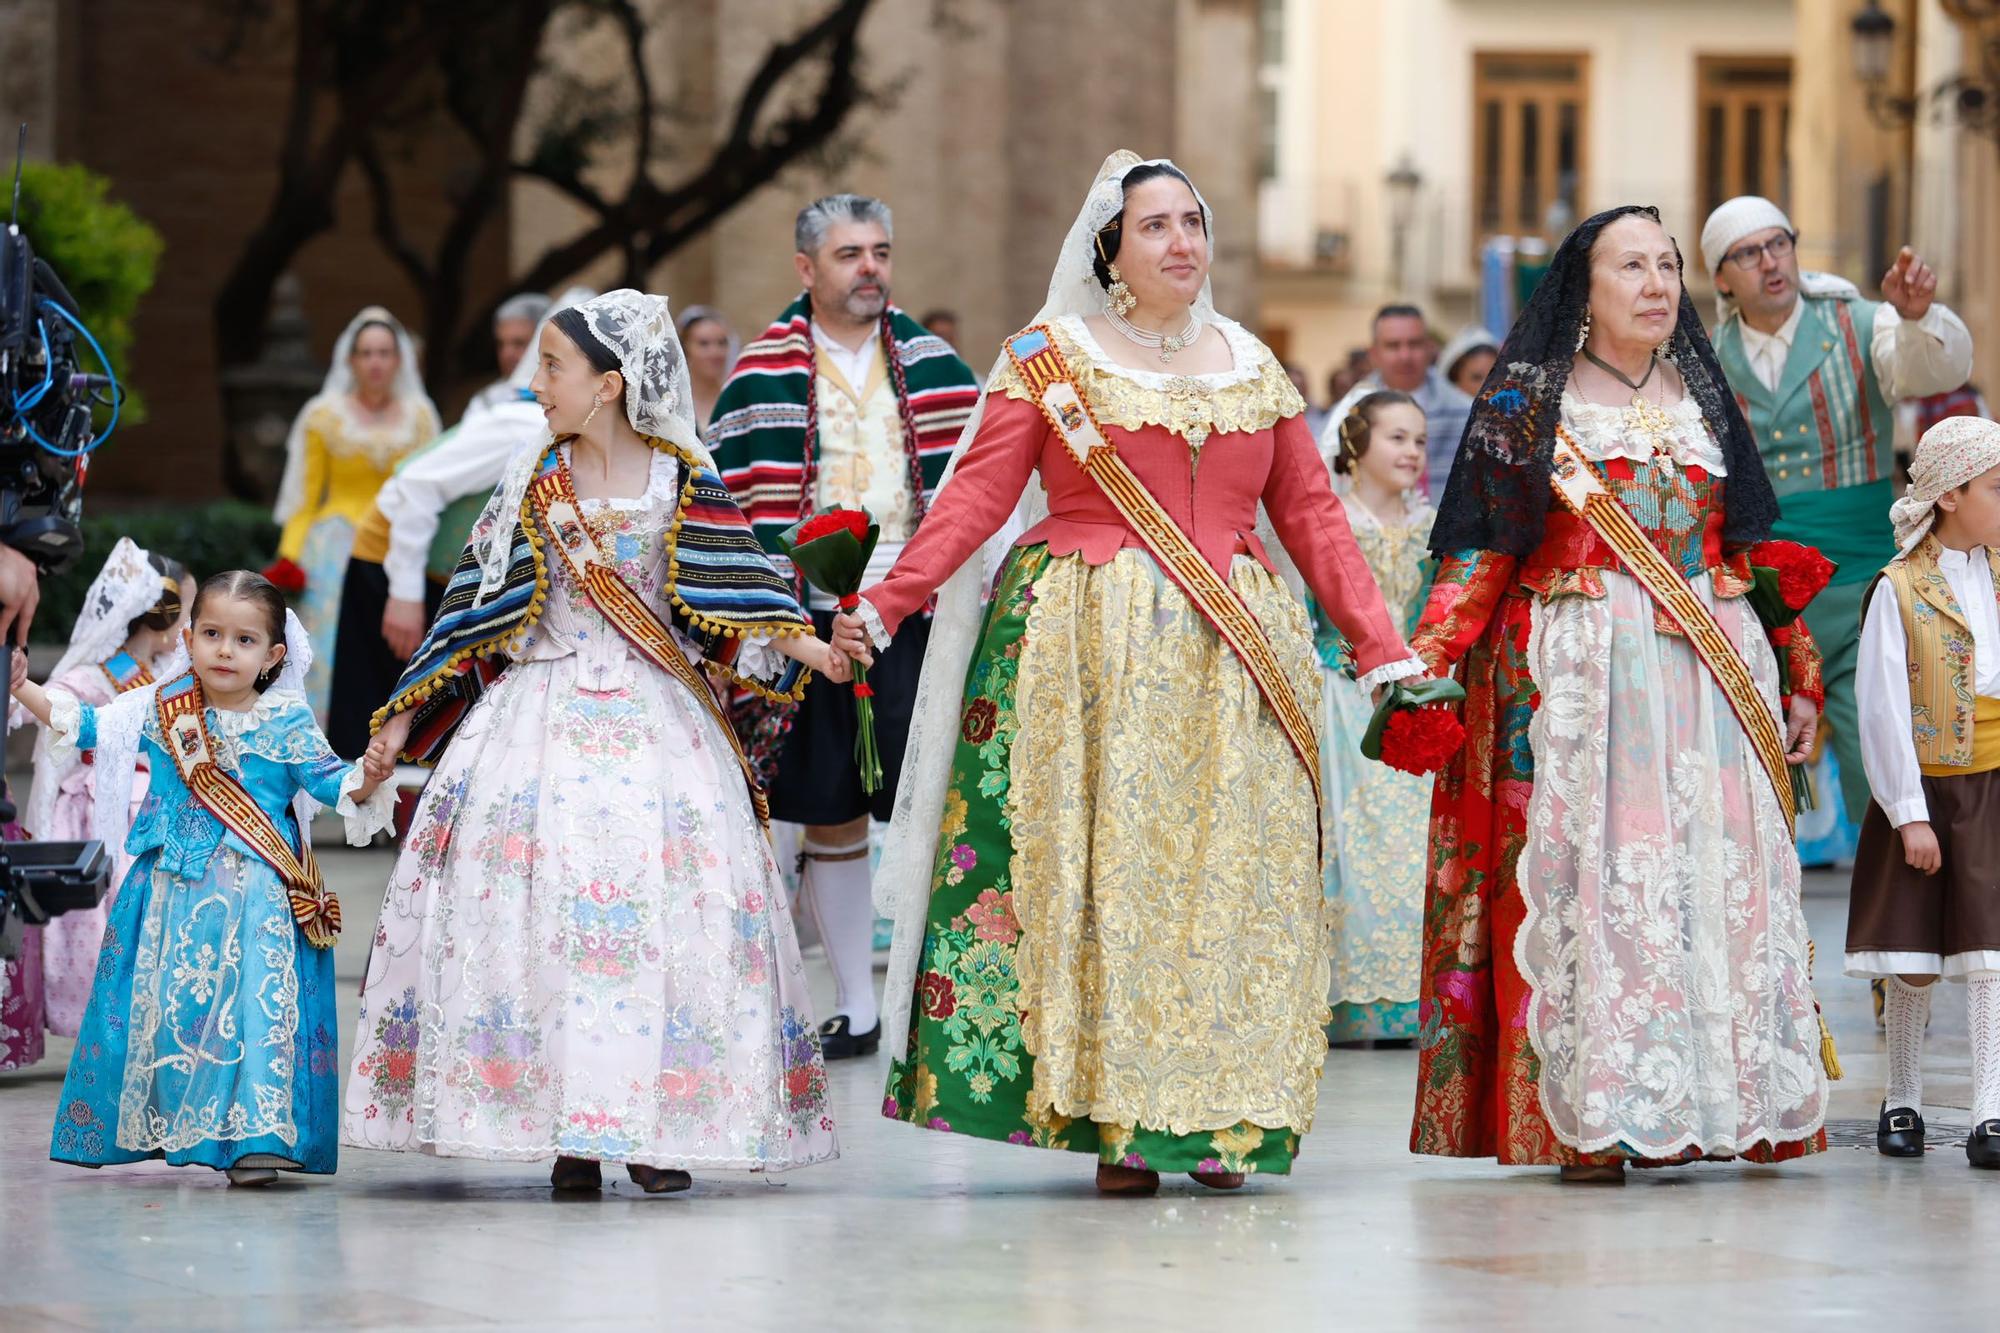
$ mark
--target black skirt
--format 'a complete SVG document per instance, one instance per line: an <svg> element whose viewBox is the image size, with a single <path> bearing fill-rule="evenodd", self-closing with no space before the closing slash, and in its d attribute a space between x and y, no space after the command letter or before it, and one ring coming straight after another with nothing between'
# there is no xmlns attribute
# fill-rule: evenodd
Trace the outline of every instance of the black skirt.
<svg viewBox="0 0 2000 1333"><path fill-rule="evenodd" d="M370 740L370 722L374 713L388 701L407 664L392 653L382 636L380 623L389 598L389 586L383 565L353 558L348 562L341 597L326 730L332 749L345 760L357 761ZM425 582L426 619L434 620L445 589L428 577Z"/></svg>
<svg viewBox="0 0 2000 1333"><path fill-rule="evenodd" d="M873 689L876 732L884 776L882 788L872 797L863 792L854 758L857 724L853 684L835 684L815 674L777 750L778 758L768 792L773 819L809 825L840 825L867 815L884 822L890 820L930 630L929 617L913 615L901 625L891 645L868 671L868 682ZM823 639L830 637L833 612L812 612L815 627Z"/></svg>

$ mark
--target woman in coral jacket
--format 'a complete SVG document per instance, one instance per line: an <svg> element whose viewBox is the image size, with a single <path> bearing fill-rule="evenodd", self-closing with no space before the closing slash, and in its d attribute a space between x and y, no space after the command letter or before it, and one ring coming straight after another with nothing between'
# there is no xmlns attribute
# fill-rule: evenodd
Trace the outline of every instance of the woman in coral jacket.
<svg viewBox="0 0 2000 1333"><path fill-rule="evenodd" d="M889 575L837 622L837 641L852 651L887 641L941 587L891 839L877 881L897 926L883 1029L894 1053L884 1114L925 1128L1096 1155L1100 1191L1150 1194L1161 1171L1186 1172L1209 1187L1236 1188L1248 1172L1286 1172L1315 1111L1328 981L1317 830L1317 742L1296 701L1317 699L1318 675L1307 618L1255 535L1260 501L1312 591L1354 645L1360 677L1370 686L1423 672L1391 623L1302 417L1303 403L1269 350L1210 304L1211 215L1179 169L1121 152L1105 162L1066 241L1042 316L1010 340L960 448L952 480ZM1012 544L984 609L981 549L1025 495L1031 527ZM1078 466L1093 448L1111 451L1130 486Z"/></svg>

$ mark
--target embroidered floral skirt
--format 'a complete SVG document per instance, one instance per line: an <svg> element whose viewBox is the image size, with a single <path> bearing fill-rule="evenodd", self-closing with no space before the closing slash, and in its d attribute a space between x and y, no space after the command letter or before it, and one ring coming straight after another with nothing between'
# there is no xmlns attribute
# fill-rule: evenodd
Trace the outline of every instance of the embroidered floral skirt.
<svg viewBox="0 0 2000 1333"><path fill-rule="evenodd" d="M369 963L342 1123L345 1142L362 1147L525 1162L562 1155L673 1168L784 1170L836 1156L826 1079L786 894L726 737L684 686L632 654L601 689L582 689L574 656L514 663L467 714L425 789L390 882Z"/></svg>
<svg viewBox="0 0 2000 1333"><path fill-rule="evenodd" d="M1417 998L1431 779L1395 770L1361 755L1359 746L1373 713L1373 703L1352 677L1342 671L1323 669L1320 697L1320 748L1327 845L1324 879L1332 976L1329 1041L1411 1039L1417 1035Z"/></svg>
<svg viewBox="0 0 2000 1333"><path fill-rule="evenodd" d="M1038 546L1015 552L1002 576L968 678L905 1060L892 1063L884 1114L936 1130L1099 1155L1099 1160L1160 1169L1286 1172L1316 1108L1328 980L1313 799L1309 779L1237 658L1143 552L1128 550L1097 568ZM1239 558L1231 581L1269 631L1283 664L1302 693L1319 687L1303 609L1260 565Z"/></svg>
<svg viewBox="0 0 2000 1333"><path fill-rule="evenodd" d="M1655 1163L1722 1156L1771 1161L1823 1149L1827 1093L1809 973L1798 864L1773 793L1729 705L1685 638L1657 630L1649 596L1626 574L1606 571L1604 596L1560 596L1541 603L1512 586L1460 666L1468 743L1439 776L1433 806L1413 1151L1526 1164ZM1709 599L1775 713L1777 664L1746 601Z"/></svg>
<svg viewBox="0 0 2000 1333"><path fill-rule="evenodd" d="M225 847L215 852L200 880L184 880L157 868L157 851L139 856L115 900L98 956L97 976L63 1088L49 1155L55 1160L93 1167L158 1158L176 1165L262 1165L322 1174L334 1171L337 1152L337 1024L333 950L309 947L295 925L286 890L265 862Z"/></svg>
<svg viewBox="0 0 2000 1333"><path fill-rule="evenodd" d="M305 690L314 714L325 723L328 714L341 601L347 567L354 543L355 525L343 516L328 516L313 524L307 531L299 563L306 576L305 591L295 600L295 609L313 647L312 664L306 675Z"/></svg>

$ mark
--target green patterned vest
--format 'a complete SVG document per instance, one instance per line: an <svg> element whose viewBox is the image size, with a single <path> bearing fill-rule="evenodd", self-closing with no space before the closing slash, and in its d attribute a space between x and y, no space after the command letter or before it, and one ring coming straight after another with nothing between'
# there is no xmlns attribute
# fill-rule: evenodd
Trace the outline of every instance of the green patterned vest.
<svg viewBox="0 0 2000 1333"><path fill-rule="evenodd" d="M1740 317L1732 313L1718 328L1713 341L1718 359L1759 446L1768 476L1780 500L1781 518L1773 535L1817 546L1841 566L1836 582L1865 582L1895 553L1887 512L1893 500L1894 417L1875 374L1871 344L1877 302L1801 296L1804 308L1777 390L1766 389L1744 352Z"/></svg>

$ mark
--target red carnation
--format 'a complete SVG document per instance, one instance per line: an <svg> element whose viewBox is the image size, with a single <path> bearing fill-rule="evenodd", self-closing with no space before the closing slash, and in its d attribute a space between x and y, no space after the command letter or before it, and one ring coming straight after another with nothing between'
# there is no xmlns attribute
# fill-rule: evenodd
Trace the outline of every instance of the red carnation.
<svg viewBox="0 0 2000 1333"><path fill-rule="evenodd" d="M1442 769L1464 742L1466 731L1448 706L1429 706L1417 708L1399 708L1389 717L1381 736L1381 762L1390 767L1419 776L1430 774Z"/></svg>
<svg viewBox="0 0 2000 1333"><path fill-rule="evenodd" d="M1790 541L1772 540L1757 544L1750 552L1752 566L1772 569L1778 576L1777 589L1781 599L1792 611L1801 611L1825 588L1837 567L1815 548Z"/></svg>
<svg viewBox="0 0 2000 1333"><path fill-rule="evenodd" d="M261 572L265 578L285 594L295 596L306 589L307 577L302 567L289 558L279 557Z"/></svg>
<svg viewBox="0 0 2000 1333"><path fill-rule="evenodd" d="M804 521L795 531L793 545L801 545L832 533L843 531L850 533L858 542L866 540L869 524L869 516L866 511L841 508L831 508Z"/></svg>

